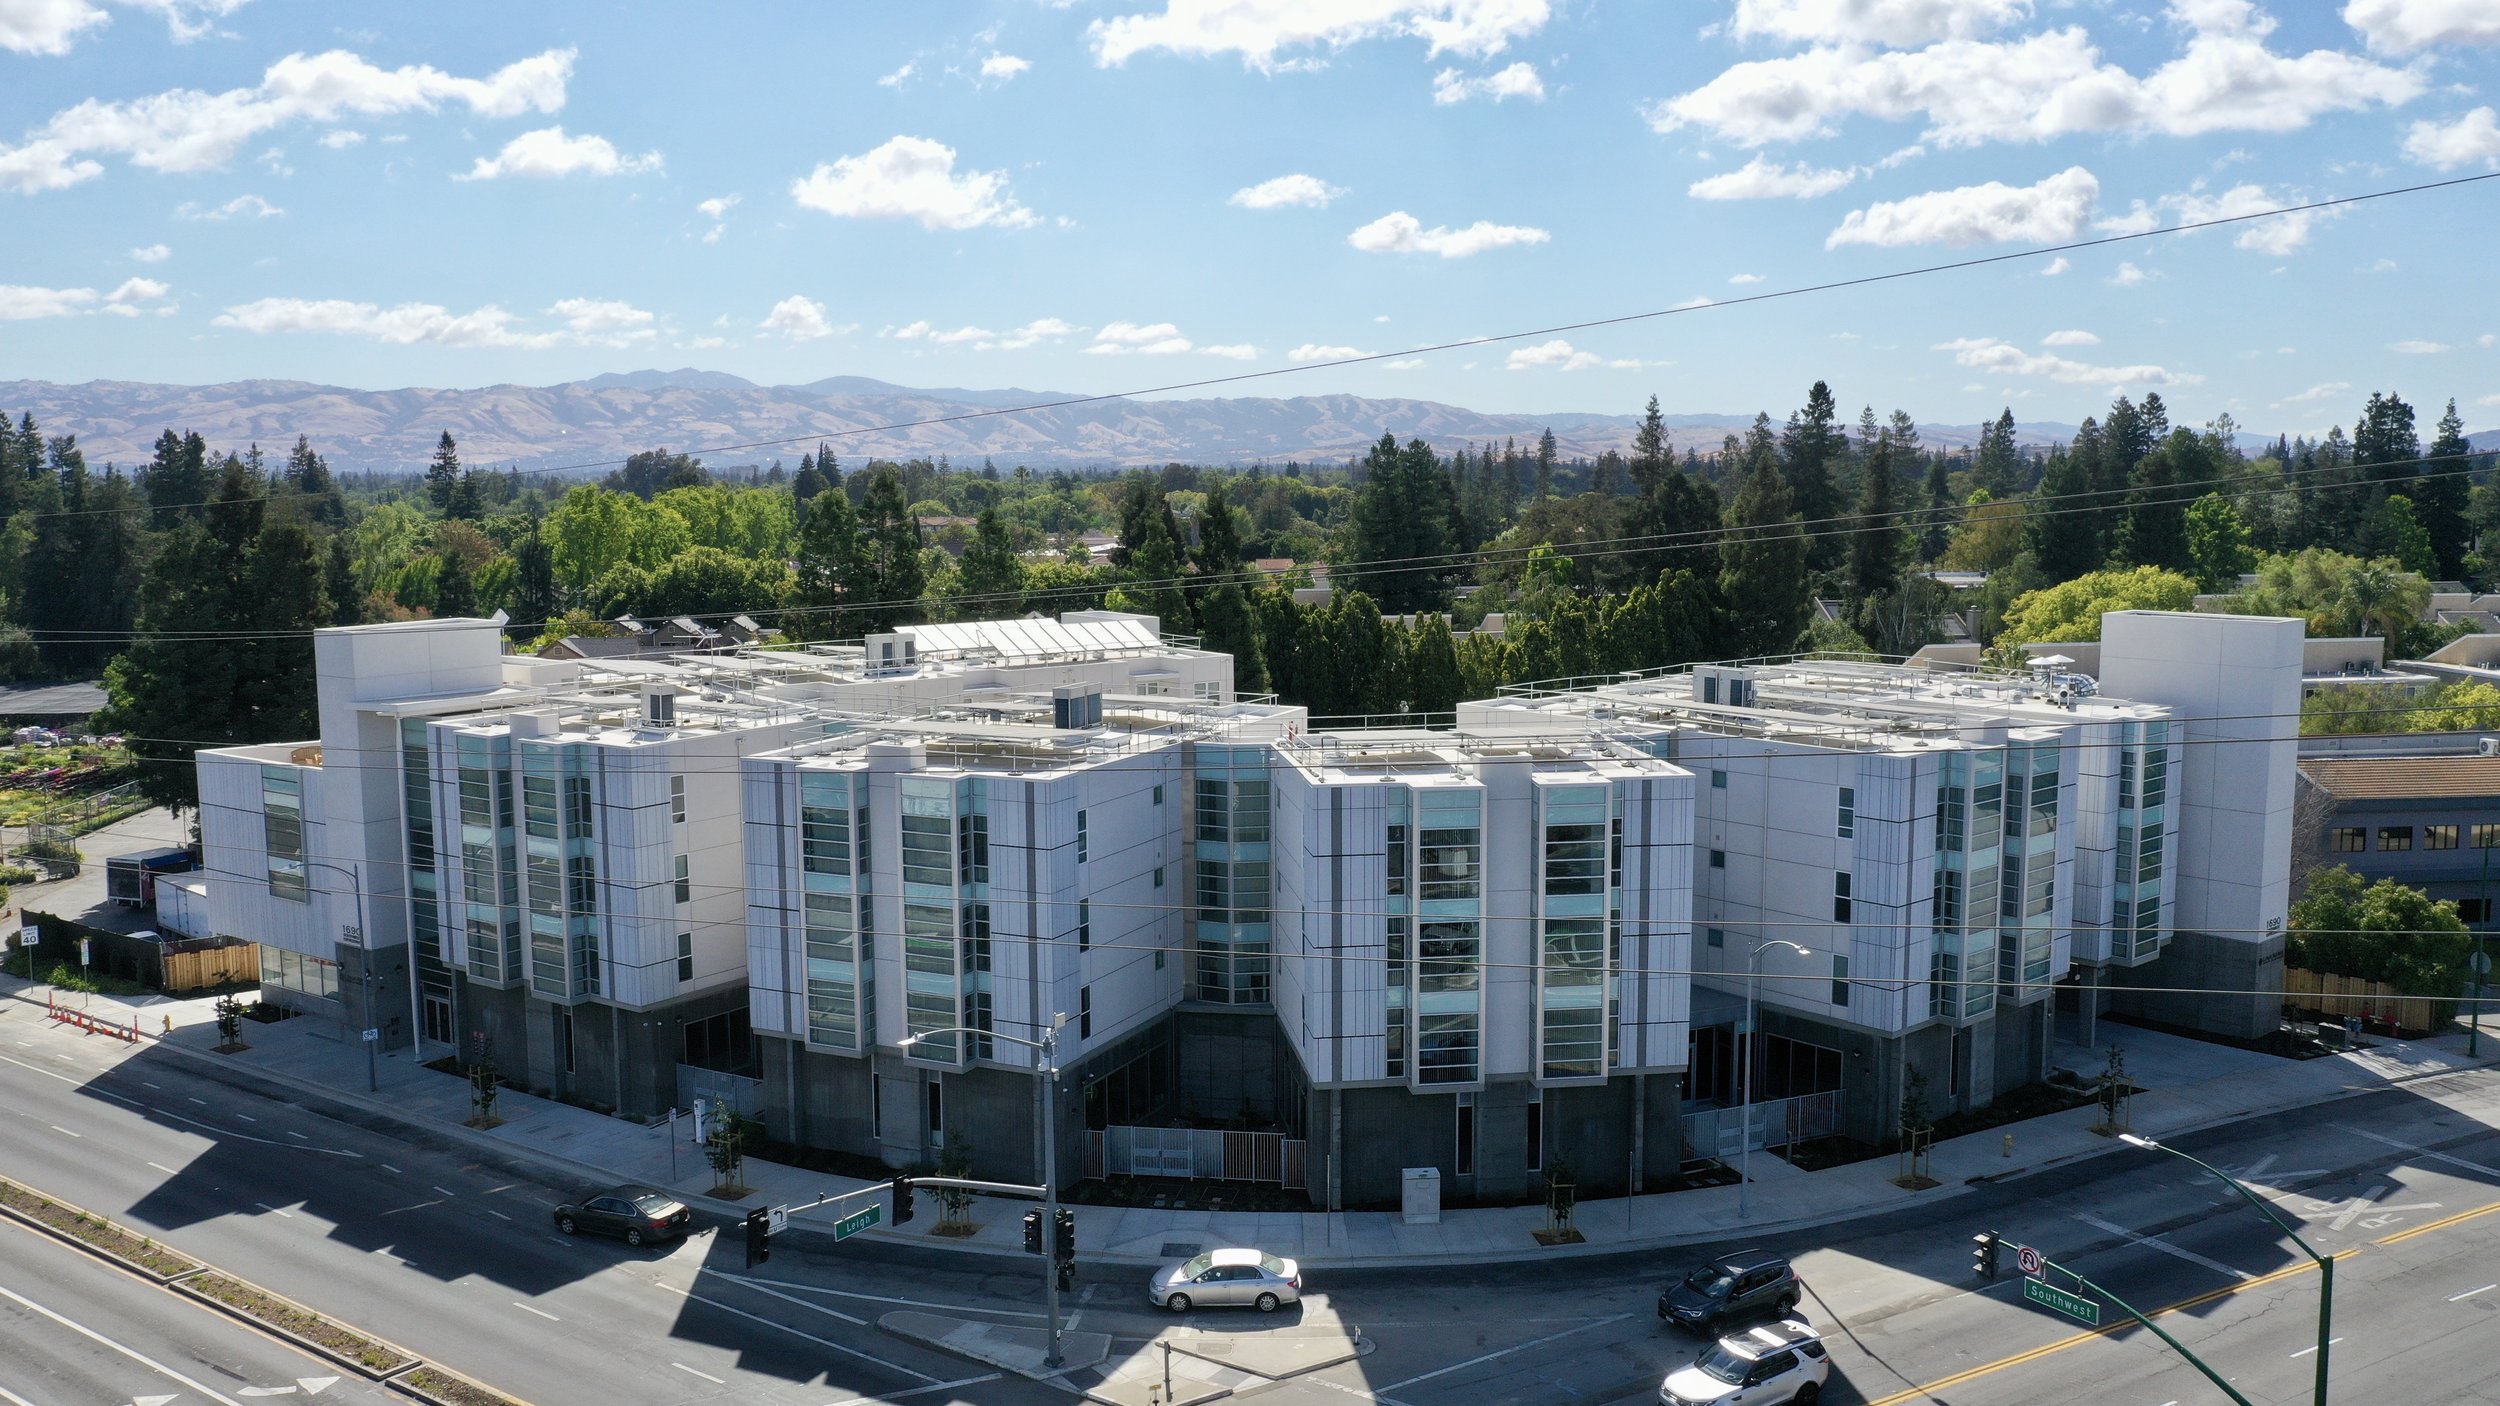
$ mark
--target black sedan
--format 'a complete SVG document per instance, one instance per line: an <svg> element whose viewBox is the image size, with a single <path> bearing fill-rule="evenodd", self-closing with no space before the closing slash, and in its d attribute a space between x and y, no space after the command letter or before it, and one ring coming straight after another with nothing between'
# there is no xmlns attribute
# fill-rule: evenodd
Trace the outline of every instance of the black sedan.
<svg viewBox="0 0 2500 1406"><path fill-rule="evenodd" d="M651 1187L628 1185L557 1207L553 1215L557 1228L569 1236L587 1231L621 1236L629 1245L640 1245L648 1241L681 1238L686 1232L691 1214L684 1204L668 1194Z"/></svg>

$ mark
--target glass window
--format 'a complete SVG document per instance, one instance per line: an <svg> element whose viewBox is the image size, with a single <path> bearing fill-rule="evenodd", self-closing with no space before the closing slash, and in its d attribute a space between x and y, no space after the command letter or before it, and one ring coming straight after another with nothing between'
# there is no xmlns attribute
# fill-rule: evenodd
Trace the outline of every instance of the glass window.
<svg viewBox="0 0 2500 1406"><path fill-rule="evenodd" d="M2336 827L2331 838L2331 848L2333 852L2344 853L2362 852L2367 848L2365 827ZM2479 832L2487 827L2477 826L2478 842L2481 838Z"/></svg>
<svg viewBox="0 0 2500 1406"><path fill-rule="evenodd" d="M1076 813L1076 857L1079 863L1084 862L1088 859L1088 819L1087 812L1081 809Z"/></svg>
<svg viewBox="0 0 2500 1406"><path fill-rule="evenodd" d="M1724 948L1726 935L1724 929L1715 927L1706 928L1706 941L1708 946L1714 948Z"/></svg>
<svg viewBox="0 0 2500 1406"><path fill-rule="evenodd" d="M2456 899L2456 905L2459 918L2470 924L2481 924L2489 921L2489 901L2481 898Z"/></svg>
<svg viewBox="0 0 2500 1406"><path fill-rule="evenodd" d="M1091 1001L1090 986L1080 988L1079 1016L1080 1038L1091 1038Z"/></svg>
<svg viewBox="0 0 2500 1406"><path fill-rule="evenodd" d="M2413 826L2383 826L2378 829L2378 849L2387 852L2410 851L2413 847Z"/></svg>
<svg viewBox="0 0 2500 1406"><path fill-rule="evenodd" d="M1079 900L1076 933L1079 951L1090 949L1090 899Z"/></svg>
<svg viewBox="0 0 2500 1406"><path fill-rule="evenodd" d="M1837 922L1851 921L1853 876L1850 872L1842 871L1834 873L1833 890L1833 919Z"/></svg>
<svg viewBox="0 0 2500 1406"><path fill-rule="evenodd" d="M1709 867L1715 869L1726 869L1726 854L1724 850L1712 848L1709 852Z"/></svg>
<svg viewBox="0 0 2500 1406"><path fill-rule="evenodd" d="M2478 823L2471 826L2471 838L2473 846L2479 848L2489 848L2500 846L2500 824Z"/></svg>
<svg viewBox="0 0 2500 1406"><path fill-rule="evenodd" d="M1727 789L1728 783L1728 775L1725 770L1713 768L1710 773L1710 782L1712 789Z"/></svg>
<svg viewBox="0 0 2500 1406"><path fill-rule="evenodd" d="M925 783L905 780L901 798L901 876L906 883L951 887L955 882L956 839L954 835L950 786L943 782Z"/></svg>
<svg viewBox="0 0 2500 1406"><path fill-rule="evenodd" d="M808 873L848 877L852 872L851 845L853 811L850 803L848 775L802 775L800 786L801 849L803 870Z"/></svg>
<svg viewBox="0 0 2500 1406"><path fill-rule="evenodd" d="M686 821L687 815L685 778L681 776L672 776L670 780L672 823L682 824Z"/></svg>
<svg viewBox="0 0 2500 1406"><path fill-rule="evenodd" d="M1832 973L1831 1002L1837 1006L1847 1006L1849 999L1849 962L1846 955L1835 954L1832 959Z"/></svg>
<svg viewBox="0 0 2500 1406"><path fill-rule="evenodd" d="M1164 805L1165 795L1165 787L1161 784L1156 784L1152 789L1152 805L1159 806Z"/></svg>
<svg viewBox="0 0 2500 1406"><path fill-rule="evenodd" d="M1423 901L1448 900L1471 900L1480 897L1481 863L1481 831L1472 826L1426 828L1421 831L1419 850L1419 896Z"/></svg>
<svg viewBox="0 0 2500 1406"><path fill-rule="evenodd" d="M674 857L674 898L676 903L683 904L691 902L690 860L688 856L680 854Z"/></svg>
<svg viewBox="0 0 2500 1406"><path fill-rule="evenodd" d="M2423 847L2428 850L2455 850L2458 846L2458 827L2454 824L2433 824L2423 827Z"/></svg>
<svg viewBox="0 0 2500 1406"><path fill-rule="evenodd" d="M1454 1129L1454 1170L1457 1175L1471 1175L1474 1169L1476 1132L1475 1109L1472 1103L1463 1098L1457 1107Z"/></svg>
<svg viewBox="0 0 2500 1406"><path fill-rule="evenodd" d="M677 979L681 982L691 982L694 978L693 938L690 932L679 933L677 940Z"/></svg>
<svg viewBox="0 0 2500 1406"><path fill-rule="evenodd" d="M1838 805L1836 827L1836 836L1842 838L1852 838L1854 834L1855 808L1855 793L1852 787L1840 787L1838 794Z"/></svg>

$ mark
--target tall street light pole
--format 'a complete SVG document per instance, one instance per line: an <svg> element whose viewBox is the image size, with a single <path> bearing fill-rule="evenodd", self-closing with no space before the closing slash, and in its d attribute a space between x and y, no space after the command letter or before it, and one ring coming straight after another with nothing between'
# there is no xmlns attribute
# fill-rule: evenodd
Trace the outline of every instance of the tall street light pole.
<svg viewBox="0 0 2500 1406"><path fill-rule="evenodd" d="M375 1019L373 996L372 949L368 935L360 871L328 861L308 858L303 861L307 866L322 868L347 875L353 888L356 920L351 929L351 934L361 953L360 966L362 997L362 1019L369 1023L359 1033L368 1056L368 1091L378 1093L378 1034L366 1033L375 1029L370 1023Z"/></svg>
<svg viewBox="0 0 2500 1406"><path fill-rule="evenodd" d="M1048 1334L1044 1365L1053 1372L1064 1366L1058 1277L1059 1193L1056 1127L1056 1034L1069 1017L1058 1012L1038 1040L968 1027L950 1027L916 1033L899 1042L902 1049L938 1036L973 1035L1005 1041L1039 1052L1037 1096L1044 1149L1044 1284ZM1072 1257L1073 1245L1065 1248Z"/></svg>
<svg viewBox="0 0 2500 1406"><path fill-rule="evenodd" d="M1739 1221L1749 1218L1750 1172L1750 1154L1753 1137L1751 1118L1752 1069L1758 1019L1759 960L1764 950L1774 947L1784 947L1801 956L1809 955L1809 948L1777 938L1756 943L1749 955L1747 1012L1740 1048L1740 1170Z"/></svg>
<svg viewBox="0 0 2500 1406"><path fill-rule="evenodd" d="M2121 1133L2121 1140L2131 1145L2184 1159L2227 1184L2271 1221L2317 1264L2321 1277L2321 1294L2315 1352L2316 1360L2312 1406L2327 1406L2334 1270L2333 1257L2319 1255L2273 1208L2230 1175L2180 1150L2133 1133Z"/></svg>

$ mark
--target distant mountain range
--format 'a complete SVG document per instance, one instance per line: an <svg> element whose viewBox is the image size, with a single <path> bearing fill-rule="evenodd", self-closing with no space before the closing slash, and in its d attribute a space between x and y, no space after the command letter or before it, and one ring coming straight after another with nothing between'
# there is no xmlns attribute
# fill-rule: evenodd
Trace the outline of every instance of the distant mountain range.
<svg viewBox="0 0 2500 1406"><path fill-rule="evenodd" d="M430 458L442 431L452 432L468 464L550 471L579 463L587 471L646 448L697 452L714 468L796 460L824 437L843 462L946 455L959 464L989 458L1002 466L1122 468L1167 463L1334 462L1359 455L1383 433L1426 439L1442 450L1515 439L1525 447L1550 427L1566 459L1630 449L1636 415L1482 413L1433 401L1343 395L1145 400L1019 389L910 388L860 376L837 376L801 385L761 386L733 374L691 369L613 373L562 385L368 391L296 381L248 380L199 387L105 380L68 385L37 381L0 382L0 413L31 413L46 433L75 433L90 464L143 462L165 428L198 432L218 451L257 444L277 454L305 434L338 470L415 470ZM1752 414L1667 415L1677 445L1710 450L1750 425ZM2036 421L2017 428L2023 444L2043 445L2071 440L2073 424ZM1979 425L1920 425L1929 446L1971 446ZM2478 448L2500 447L2500 430L2475 436ZM1024 406L1048 406L1012 414L984 413ZM2252 449L2272 440L2244 434Z"/></svg>

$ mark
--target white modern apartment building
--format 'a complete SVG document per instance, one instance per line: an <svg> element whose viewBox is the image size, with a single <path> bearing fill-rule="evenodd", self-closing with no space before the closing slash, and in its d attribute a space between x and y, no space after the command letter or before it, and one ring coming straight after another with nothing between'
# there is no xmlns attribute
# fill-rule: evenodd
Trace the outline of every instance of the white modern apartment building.
<svg viewBox="0 0 2500 1406"><path fill-rule="evenodd" d="M523 1086L646 1117L704 1091L738 1097L779 1138L902 1167L966 1149L984 1173L1024 1179L1041 1159L1034 1040L1053 1032L1064 1168L1204 1170L1145 1152L1231 1128L1262 1170L1330 1207L1393 1202L1403 1169L1437 1166L1452 1196L1529 1197L1558 1162L1589 1192L1655 1187L1730 1144L1736 1033L1758 965L1763 1045L1755 1097L1787 1108L1814 1099L1852 1136L1883 1139L1913 1068L1939 1110L1979 1104L2043 1074L2060 1014L2079 1032L2109 1007L2247 1034L2269 999L2174 998L2151 987L2278 989L2300 662L2300 622L2135 612L2109 617L2099 682L2045 665L2015 676L1840 663L1712 667L1464 704L1454 728L1311 732L1301 709L1233 697L1229 658L1160 639L1151 618L1090 611L1047 619L907 628L851 647L560 662L498 656L495 621L434 621L321 632L321 740L202 753L203 834L218 929L267 943L272 997L398 1043L491 1040L498 1065Z"/></svg>

